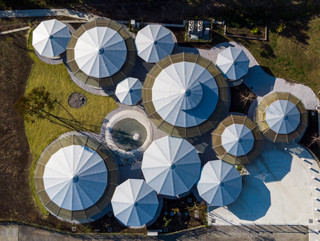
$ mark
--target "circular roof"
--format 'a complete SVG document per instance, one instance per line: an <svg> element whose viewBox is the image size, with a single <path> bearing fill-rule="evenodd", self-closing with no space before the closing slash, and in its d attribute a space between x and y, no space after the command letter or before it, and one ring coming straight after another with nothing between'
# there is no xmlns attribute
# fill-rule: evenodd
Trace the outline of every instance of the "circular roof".
<svg viewBox="0 0 320 241"><path fill-rule="evenodd" d="M138 54L141 58L147 62L155 63L166 57L171 54L174 46L174 41L171 32L166 28L161 25L148 25L140 30L137 34L135 41L137 49Z"/></svg>
<svg viewBox="0 0 320 241"><path fill-rule="evenodd" d="M44 187L50 199L62 208L73 211L76 210L83 210L95 204L101 197L107 185L107 169L103 159L93 150L84 146L73 145L62 148L52 155L45 168L43 176Z"/></svg>
<svg viewBox="0 0 320 241"><path fill-rule="evenodd" d="M197 180L199 176L201 163L200 159L195 148L188 142L184 139L167 136L156 140L148 147L143 156L142 166L141 168L146 181L158 194L175 197L176 196L188 192Z"/></svg>
<svg viewBox="0 0 320 241"><path fill-rule="evenodd" d="M236 156L241 156L246 154L252 149L254 142L254 137L250 129L244 125L240 124L233 124L225 128L221 136L221 138L222 144L225 150L229 153Z"/></svg>
<svg viewBox="0 0 320 241"><path fill-rule="evenodd" d="M54 20L49 20L41 22L36 28L33 32L32 44L36 51L41 55L49 58L53 58L62 53L66 50L67 45L70 38L70 34L67 25L57 20L53 19Z"/></svg>
<svg viewBox="0 0 320 241"><path fill-rule="evenodd" d="M262 99L259 103L256 110L256 121L261 131L265 137L269 140L273 142L283 143L287 143L299 140L304 134L308 124L308 113L303 104L298 98L289 93L285 92L273 92Z"/></svg>
<svg viewBox="0 0 320 241"><path fill-rule="evenodd" d="M229 95L228 84L217 67L208 60L198 55L183 53L175 55L171 55L156 64L149 72L144 83L142 94L143 103L146 111L149 117L157 127L173 136L186 138L201 135L217 125L221 118L223 118L229 108Z"/></svg>
<svg viewBox="0 0 320 241"><path fill-rule="evenodd" d="M61 219L72 222L84 223L93 221L98 219L105 215L108 209L113 192L118 184L118 170L117 165L109 149L92 139L81 135L71 135L59 139L55 141L45 149L38 161L35 173L35 189L42 203L51 214Z"/></svg>
<svg viewBox="0 0 320 241"><path fill-rule="evenodd" d="M258 125L251 120L247 116L240 114L232 114L223 120L218 126L212 133L212 142L213 148L216 153L220 159L234 165L242 164L246 164L258 155L260 150L262 138Z"/></svg>
<svg viewBox="0 0 320 241"><path fill-rule="evenodd" d="M202 169L201 173L200 178L197 184L197 189L199 194L209 205L218 206L225 206L231 203L236 200L240 193L242 188L242 179L239 173L235 167L227 163L220 160L215 161L210 161L206 163Z"/></svg>
<svg viewBox="0 0 320 241"><path fill-rule="evenodd" d="M228 47L228 48L224 50L219 53L216 62L216 64L220 70L224 73L227 78L231 80L238 80L248 72L249 64L250 61L242 49L237 48L233 47Z"/></svg>
<svg viewBox="0 0 320 241"><path fill-rule="evenodd" d="M180 62L178 63L174 63L162 70L158 76L157 76L152 89L152 98L154 106L158 114L166 121L174 126L185 127L189 127L196 126L207 120L214 110L218 102L219 90L214 78L205 68L196 63L186 62Z"/></svg>
<svg viewBox="0 0 320 241"><path fill-rule="evenodd" d="M141 95L142 85L139 79L130 77L123 80L119 83L117 85L116 89L115 94L121 103L129 105L133 105L137 103L137 102L141 100Z"/></svg>
<svg viewBox="0 0 320 241"><path fill-rule="evenodd" d="M81 70L89 76L99 78L103 78L111 76L115 73L119 71L126 59L127 50L125 42L121 35L116 31L110 28L106 27L94 27L84 32L78 39L75 45L74 50L74 54L75 60Z"/></svg>
<svg viewBox="0 0 320 241"><path fill-rule="evenodd" d="M270 104L266 110L266 121L270 128L274 131L280 134L288 134L296 129L300 122L300 113L296 106L294 104L287 100L278 100Z"/></svg>
<svg viewBox="0 0 320 241"><path fill-rule="evenodd" d="M134 179L128 179L117 187L112 198L111 202L114 214L117 219L122 223L127 226L140 227L154 219L157 210L159 205L158 199L156 193L144 180Z"/></svg>
<svg viewBox="0 0 320 241"><path fill-rule="evenodd" d="M67 66L73 78L75 77L90 87L102 89L112 87L122 80L126 78L130 73L135 64L136 50L132 36L123 25L121 25L114 21L107 19L99 19L82 24L71 37L67 47Z"/></svg>

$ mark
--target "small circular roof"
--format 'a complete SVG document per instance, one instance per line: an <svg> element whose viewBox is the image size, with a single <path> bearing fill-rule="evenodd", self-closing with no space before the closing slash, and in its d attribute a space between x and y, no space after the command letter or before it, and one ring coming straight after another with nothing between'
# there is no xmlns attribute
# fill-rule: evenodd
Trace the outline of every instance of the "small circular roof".
<svg viewBox="0 0 320 241"><path fill-rule="evenodd" d="M115 191L111 201L114 214L117 219L123 224L130 227L140 227L153 220L158 209L159 203L156 193L144 180L134 179L128 179L117 187Z"/></svg>
<svg viewBox="0 0 320 241"><path fill-rule="evenodd" d="M85 136L71 134L59 139L55 141L46 148L39 159L37 165L35 172L35 189L44 207L53 215L65 221L80 223L85 223L94 221L100 218L106 214L110 203L111 197L118 183L118 167L109 149L92 139Z"/></svg>
<svg viewBox="0 0 320 241"><path fill-rule="evenodd" d="M220 159L235 165L236 164L246 164L251 160L258 155L260 149L262 138L260 131L257 124L250 120L247 116L239 114L232 114L221 122L217 128L212 132L212 143L214 151L215 151Z"/></svg>
<svg viewBox="0 0 320 241"><path fill-rule="evenodd" d="M141 58L147 62L153 63L157 62L171 54L174 46L174 41L171 32L166 28L161 25L148 25L140 30L137 34L135 41L137 49L138 54Z"/></svg>
<svg viewBox="0 0 320 241"><path fill-rule="evenodd" d="M200 178L197 184L197 189L199 194L209 205L218 206L225 206L231 203L236 200L240 193L242 188L242 179L239 173L235 167L227 163L220 160L207 162L202 168Z"/></svg>
<svg viewBox="0 0 320 241"><path fill-rule="evenodd" d="M139 79L130 77L123 80L119 83L117 85L116 89L115 94L121 103L129 105L133 105L140 101L141 99L141 95L142 85Z"/></svg>
<svg viewBox="0 0 320 241"><path fill-rule="evenodd" d="M115 73L119 71L126 59L126 55L127 51L125 41L118 32L110 28L106 27L94 27L84 32L78 39L74 49L75 60L81 70L89 76L99 78L103 78L111 76Z"/></svg>
<svg viewBox="0 0 320 241"><path fill-rule="evenodd" d="M36 28L33 32L32 44L36 51L41 55L49 58L53 58L62 53L66 50L67 45L71 35L70 35L68 27L63 23L55 19L41 22Z"/></svg>
<svg viewBox="0 0 320 241"><path fill-rule="evenodd" d="M266 110L266 121L270 128L274 131L280 134L288 134L296 129L300 122L300 113L296 106L294 104L287 100L278 100L270 104Z"/></svg>
<svg viewBox="0 0 320 241"><path fill-rule="evenodd" d="M108 178L108 172L104 161L97 153L88 147L76 145L72 145L67 147L62 148L53 154L46 165L43 176L44 187L50 199L60 207L72 211L83 210L95 204L102 196L106 187Z"/></svg>
<svg viewBox="0 0 320 241"><path fill-rule="evenodd" d="M200 159L194 147L184 139L167 136L156 140L148 147L144 154L141 168L146 181L158 194L174 197L181 194L188 192L197 180L199 176L201 163Z"/></svg>
<svg viewBox="0 0 320 241"><path fill-rule="evenodd" d="M252 149L254 142L254 137L250 129L244 125L242 124L233 124L225 128L221 136L221 138L222 144L225 150L229 153L236 156L241 156L246 154Z"/></svg>
<svg viewBox="0 0 320 241"><path fill-rule="evenodd" d="M269 140L273 142L287 143L299 140L303 135L307 127L308 121L308 114L302 102L297 98L291 94L286 92L273 92L262 99L258 105L256 112L256 120L263 135Z"/></svg>
<svg viewBox="0 0 320 241"><path fill-rule="evenodd" d="M114 86L129 75L135 63L136 51L134 43L131 34L121 25L111 20L105 19L99 19L87 23L80 26L72 36L67 47L67 66L74 76L90 87L98 88L102 88Z"/></svg>
<svg viewBox="0 0 320 241"><path fill-rule="evenodd" d="M157 63L149 73L145 81L142 94L143 103L147 113L156 126L171 135L179 137L190 137L200 135L212 128L228 110L229 98L228 86L220 71L209 61L197 55L183 53L176 55L172 55Z"/></svg>
<svg viewBox="0 0 320 241"><path fill-rule="evenodd" d="M237 80L247 74L250 60L249 59L246 55L243 50L238 48L232 47L228 47L228 48L220 52L218 55L216 63L217 67L223 72L228 79L233 80Z"/></svg>

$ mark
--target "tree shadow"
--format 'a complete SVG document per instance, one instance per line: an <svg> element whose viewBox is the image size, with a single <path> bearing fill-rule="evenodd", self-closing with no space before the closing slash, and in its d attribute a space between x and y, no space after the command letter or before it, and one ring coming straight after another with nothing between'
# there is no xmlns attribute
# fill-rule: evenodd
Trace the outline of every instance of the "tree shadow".
<svg viewBox="0 0 320 241"><path fill-rule="evenodd" d="M274 53L273 49L268 43L264 43L261 45L262 51L261 49L260 55L261 57L269 59L271 58L275 58L277 56Z"/></svg>

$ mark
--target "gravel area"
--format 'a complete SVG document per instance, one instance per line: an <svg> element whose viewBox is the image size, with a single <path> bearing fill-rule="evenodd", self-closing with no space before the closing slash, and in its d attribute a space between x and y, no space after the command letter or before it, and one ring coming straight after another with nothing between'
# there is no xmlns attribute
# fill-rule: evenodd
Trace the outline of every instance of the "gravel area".
<svg viewBox="0 0 320 241"><path fill-rule="evenodd" d="M225 42L215 46L209 50L198 49L200 55L210 60L215 64L217 57L218 53L228 47L235 47L243 49L243 50L248 57L250 61L249 66L249 70L247 75L243 77L244 82L258 97L258 102L262 99L264 95L271 93L275 91L290 92L302 101L305 105L306 109L311 110L315 109L317 105L320 105L320 101L312 90L312 89L305 85L296 83L293 84L288 82L281 78L277 78L269 75L260 67L257 61L249 51L242 45L235 42Z"/></svg>
<svg viewBox="0 0 320 241"><path fill-rule="evenodd" d="M86 102L86 99L84 95L80 93L73 93L69 96L68 100L68 104L73 108L79 108L83 106Z"/></svg>

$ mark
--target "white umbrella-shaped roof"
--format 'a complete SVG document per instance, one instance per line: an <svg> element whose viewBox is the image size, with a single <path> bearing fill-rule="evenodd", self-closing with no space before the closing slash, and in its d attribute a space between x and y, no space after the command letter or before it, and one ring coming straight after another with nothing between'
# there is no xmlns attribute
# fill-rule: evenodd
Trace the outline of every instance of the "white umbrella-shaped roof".
<svg viewBox="0 0 320 241"><path fill-rule="evenodd" d="M207 120L214 111L219 98L219 89L213 76L203 67L196 63L190 62L181 62L177 63L174 63L163 69L156 78L152 90L152 100L156 111L164 120L174 126L185 127L189 127L196 126Z"/></svg>
<svg viewBox="0 0 320 241"><path fill-rule="evenodd" d="M198 179L200 171L201 162L195 148L188 142L184 139L167 136L156 140L148 147L144 154L141 168L146 181L158 194L169 196L173 197L188 192Z"/></svg>
<svg viewBox="0 0 320 241"><path fill-rule="evenodd" d="M74 48L74 57L77 64L81 70L89 76L99 78L103 78L111 76L120 70L120 69L126 60L127 50L125 42L121 35L116 31L110 28L106 27L94 27L90 29L85 31L78 39L76 44Z"/></svg>
<svg viewBox="0 0 320 241"><path fill-rule="evenodd" d="M223 147L226 151L227 152L235 156L239 156L246 155L252 148L255 141L254 137L251 130L246 126L243 124L233 124L231 125L226 127L221 136L221 142Z"/></svg>
<svg viewBox="0 0 320 241"><path fill-rule="evenodd" d="M161 25L148 25L139 31L136 37L135 41L138 54L141 58L147 62L155 63L166 57L171 54L174 46L174 41L171 32L166 28Z"/></svg>
<svg viewBox="0 0 320 241"><path fill-rule="evenodd" d="M266 110L266 121L270 128L275 132L281 134L288 134L295 130L297 130L296 129L300 122L300 113L298 109L295 104L292 103L288 100L278 100L270 104Z"/></svg>
<svg viewBox="0 0 320 241"><path fill-rule="evenodd" d="M63 23L55 19L41 22L36 28L33 32L32 44L35 49L40 55L45 57L52 58L57 56L65 51L70 38L70 34L67 26Z"/></svg>
<svg viewBox="0 0 320 241"><path fill-rule="evenodd" d="M156 193L144 180L134 179L128 179L116 188L111 201L112 206L115 217L122 223L127 226L140 227L149 222L153 219L155 215L159 205L158 199Z"/></svg>
<svg viewBox="0 0 320 241"><path fill-rule="evenodd" d="M62 208L72 211L83 210L95 204L100 199L104 192L107 185L108 175L107 168L104 161L97 152L87 147L78 145L70 145L72 146L63 147L52 155L45 167L43 178L44 188L50 199L57 205Z"/></svg>
<svg viewBox="0 0 320 241"><path fill-rule="evenodd" d="M242 180L240 175L236 168L230 164L219 160L216 161L210 161L204 165L202 169L200 178L197 184L197 189L199 194L209 205L218 206L224 206L229 204L236 200L240 193L242 188Z"/></svg>
<svg viewBox="0 0 320 241"><path fill-rule="evenodd" d="M120 102L127 105L133 105L137 103L137 102L141 100L141 95L142 85L139 79L130 77L123 80L119 83L117 84L116 91L115 93Z"/></svg>
<svg viewBox="0 0 320 241"><path fill-rule="evenodd" d="M249 59L246 55L243 50L238 48L232 47L228 47L228 48L220 52L218 55L216 63L217 67L221 70L228 79L233 80L237 80L241 78L243 76L247 74L250 60Z"/></svg>

